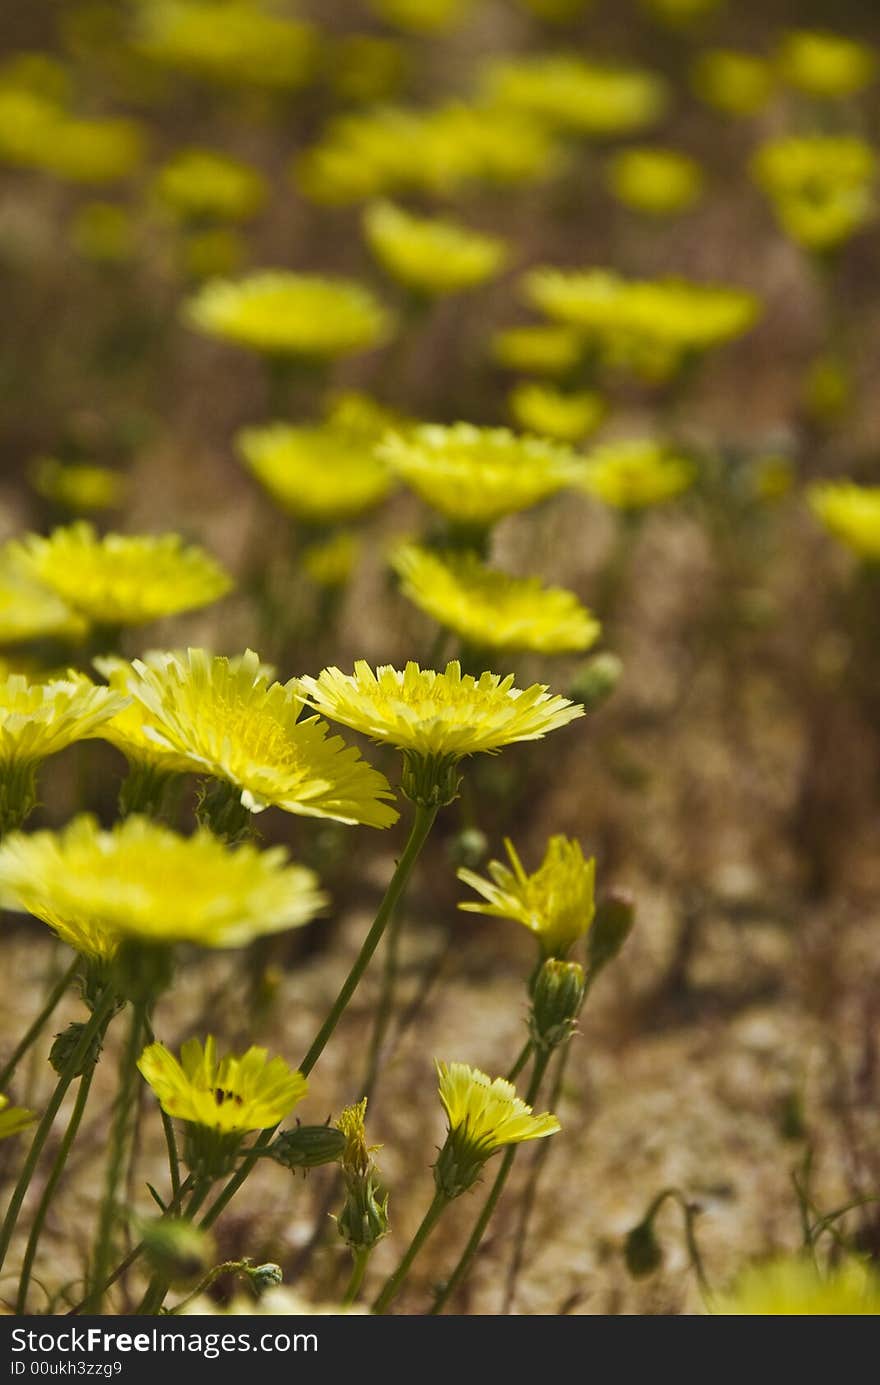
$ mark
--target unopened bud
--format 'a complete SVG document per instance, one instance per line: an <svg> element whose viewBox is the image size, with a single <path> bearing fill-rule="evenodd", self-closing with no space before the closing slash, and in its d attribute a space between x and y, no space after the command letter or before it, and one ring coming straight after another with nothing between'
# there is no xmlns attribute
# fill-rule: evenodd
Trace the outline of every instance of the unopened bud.
<svg viewBox="0 0 880 1385"><path fill-rule="evenodd" d="M565 1042L571 1035L583 1000L585 985L584 971L579 963L550 958L541 967L534 985L529 1026L532 1039L537 1047L550 1050Z"/></svg>
<svg viewBox="0 0 880 1385"><path fill-rule="evenodd" d="M635 917L635 906L632 897L624 891L611 891L600 903L588 935L588 974L592 981L605 966L616 957L631 932Z"/></svg>
<svg viewBox="0 0 880 1385"><path fill-rule="evenodd" d="M363 1177L346 1178L347 1194L346 1199L337 1221L338 1229L346 1244L353 1250L370 1249L387 1234L389 1229L387 1212L388 1196L370 1175Z"/></svg>
<svg viewBox="0 0 880 1385"><path fill-rule="evenodd" d="M606 701L614 691L623 673L623 665L621 660L611 652L604 652L595 655L582 664L569 687L568 694L571 699L583 704L588 711L594 711Z"/></svg>
<svg viewBox="0 0 880 1385"><path fill-rule="evenodd" d="M347 1145L344 1134L333 1126L323 1125L302 1125L281 1133L267 1150L269 1156L291 1170L306 1169L338 1161Z"/></svg>
<svg viewBox="0 0 880 1385"><path fill-rule="evenodd" d="M630 1274L635 1278L647 1277L659 1269L663 1261L663 1253L653 1229L653 1214L631 1229L626 1238L624 1246L625 1261Z"/></svg>
<svg viewBox="0 0 880 1385"><path fill-rule="evenodd" d="M140 1228L145 1254L155 1272L176 1285L186 1285L205 1273L213 1262L214 1250L212 1237L187 1220L164 1218L146 1222Z"/></svg>
<svg viewBox="0 0 880 1385"><path fill-rule="evenodd" d="M56 1073L61 1075L73 1057L87 1026L80 1022L72 1022L56 1036L49 1053L49 1060ZM98 1060L102 1046L100 1035L95 1035L85 1052L81 1054L72 1076L79 1076L91 1069Z"/></svg>
<svg viewBox="0 0 880 1385"><path fill-rule="evenodd" d="M258 1295L262 1294L269 1289L281 1285L283 1278L283 1273L280 1266L272 1262L268 1262L257 1266L248 1266L245 1272L251 1284Z"/></svg>

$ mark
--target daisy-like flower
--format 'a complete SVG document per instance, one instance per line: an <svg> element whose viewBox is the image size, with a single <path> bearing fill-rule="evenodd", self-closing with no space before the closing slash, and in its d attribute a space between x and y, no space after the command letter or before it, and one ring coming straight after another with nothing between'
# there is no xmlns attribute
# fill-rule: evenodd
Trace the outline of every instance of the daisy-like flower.
<svg viewBox="0 0 880 1385"><path fill-rule="evenodd" d="M635 68L597 64L572 56L542 54L535 57L502 60L490 66L486 78L487 95L490 102L548 123L551 127L577 134L595 136L630 133L655 123L664 111L668 98L666 83L656 74Z"/></svg>
<svg viewBox="0 0 880 1385"><path fill-rule="evenodd" d="M12 834L0 844L0 897L5 907L26 911L49 925L60 938L92 961L105 962L112 958L123 940L157 948L185 942L211 948L240 947L260 936L308 923L326 905L326 899L312 870L289 863L282 847L261 852L247 843L233 850L205 829L188 838L136 814L103 831L92 816L82 814L62 830Z"/></svg>
<svg viewBox="0 0 880 1385"><path fill-rule="evenodd" d="M578 365L583 351L582 337L574 329L562 326L539 324L510 328L499 332L492 338L491 349L494 360L508 369L546 375L566 375Z"/></svg>
<svg viewBox="0 0 880 1385"><path fill-rule="evenodd" d="M236 444L248 468L283 509L307 523L330 524L355 518L378 505L390 492L394 478L386 463L377 456L375 443L366 441L360 432L340 425L304 426L276 423L261 427L243 429L237 436Z"/></svg>
<svg viewBox="0 0 880 1385"><path fill-rule="evenodd" d="M16 1134L33 1124L36 1119L36 1113L24 1108L11 1107L6 1096L0 1094L0 1140Z"/></svg>
<svg viewBox="0 0 880 1385"><path fill-rule="evenodd" d="M351 676L334 667L323 670L317 679L308 675L299 680L310 707L380 742L391 744L404 752L404 790L414 802L436 806L453 800L459 783L456 768L460 759L473 753L493 752L518 741L534 740L584 714L583 708L562 697L549 694L545 686L536 684L524 690L514 687L514 677L485 672L478 678L462 674L459 662L450 662L443 673L421 668L412 661L401 671L385 665L373 671L365 661L358 661Z"/></svg>
<svg viewBox="0 0 880 1385"><path fill-rule="evenodd" d="M703 181L699 163L675 149L645 146L630 148L620 152L610 161L608 177L611 189L617 200L633 210L652 217L670 217L691 209L702 196Z"/></svg>
<svg viewBox="0 0 880 1385"><path fill-rule="evenodd" d="M559 1120L551 1113L533 1114L532 1108L518 1097L514 1085L502 1078L492 1079L482 1071L459 1062L446 1063L436 1062L440 1098L448 1120L448 1136L435 1166L435 1179L439 1190L448 1198L455 1198L470 1188L477 1179L486 1161L503 1147L546 1137L560 1131Z"/></svg>
<svg viewBox="0 0 880 1385"><path fill-rule="evenodd" d="M205 650L189 649L186 655L148 664L136 659L125 685L145 710L145 735L207 774L233 786L247 810L256 813L272 805L294 814L387 828L399 816L386 800L394 798L387 780L339 737L329 735L326 723L313 716L301 719L304 702L297 680L274 684L252 650L235 660L209 656Z"/></svg>
<svg viewBox="0 0 880 1385"><path fill-rule="evenodd" d="M364 233L370 249L389 274L415 293L430 296L442 296L477 287L498 275L507 259L507 247L499 238L478 233L451 221L416 217L387 201L368 206L364 216Z"/></svg>
<svg viewBox="0 0 880 1385"><path fill-rule="evenodd" d="M819 482L808 488L808 501L813 512L831 534L862 559L873 562L880 562L880 486L862 486L850 481Z"/></svg>
<svg viewBox="0 0 880 1385"><path fill-rule="evenodd" d="M56 593L29 578L8 561L0 559L0 645L16 644L49 637L79 637L85 633L86 624Z"/></svg>
<svg viewBox="0 0 880 1385"><path fill-rule="evenodd" d="M517 423L529 432L551 438L562 443L576 443L599 427L607 412L606 402L600 394L592 391L565 392L537 382L523 382L512 391L509 397L511 411Z"/></svg>
<svg viewBox="0 0 880 1385"><path fill-rule="evenodd" d="M845 99L864 89L875 79L877 72L877 57L868 45L833 32L817 30L796 30L785 34L776 60L784 83L811 96L826 99Z"/></svg>
<svg viewBox="0 0 880 1385"><path fill-rule="evenodd" d="M850 1258L824 1275L808 1258L792 1256L780 1258L746 1270L729 1291L713 1299L711 1312L721 1315L757 1316L772 1315L809 1316L880 1315L880 1279L864 1264Z"/></svg>
<svg viewBox="0 0 880 1385"><path fill-rule="evenodd" d="M333 359L376 348L388 339L393 324L389 313L368 289L355 281L298 274L283 270L261 270L235 281L220 279L208 281L185 305L184 318L195 330L265 354L320 360Z"/></svg>
<svg viewBox="0 0 880 1385"><path fill-rule="evenodd" d="M125 705L125 698L113 690L96 686L83 676L71 672L68 678L34 684L21 674L11 674L0 680L0 833L21 825L36 804L35 775L40 762L76 741L99 734L101 725Z"/></svg>
<svg viewBox="0 0 880 1385"><path fill-rule="evenodd" d="M875 186L877 170L877 158L871 146L856 136L840 135L806 135L785 137L768 142L759 149L752 162L752 174L772 203L776 217L785 233L798 244L815 251L831 250L845 242L869 220L876 207Z"/></svg>
<svg viewBox="0 0 880 1385"><path fill-rule="evenodd" d="M191 772L200 773L203 767L198 761L177 752L156 738L150 731L152 719L144 704L128 694L127 686L133 670L128 660L116 655L103 655L95 658L94 667L107 681L110 687L126 698L126 704L101 726L100 738L109 742L123 753L132 768L147 769L160 776ZM163 669L181 655L163 651L148 651L144 656L143 663L150 668Z"/></svg>
<svg viewBox="0 0 880 1385"><path fill-rule="evenodd" d="M187 1161L192 1168L217 1177L227 1170L246 1133L274 1127L307 1095L307 1079L278 1056L270 1059L265 1048L253 1046L240 1057L229 1055L219 1059L214 1038L208 1035L203 1046L196 1038L183 1043L179 1061L162 1043L154 1042L142 1052L137 1066L167 1115L186 1122Z"/></svg>
<svg viewBox="0 0 880 1385"><path fill-rule="evenodd" d="M154 182L154 192L161 204L175 217L183 221L215 221L244 222L256 215L264 204L267 194L266 184L262 175L246 163L209 149L191 148L178 151L160 170Z"/></svg>
<svg viewBox="0 0 880 1385"><path fill-rule="evenodd" d="M774 90L774 73L771 65L762 58L751 53L732 49L704 49L696 59L691 70L691 86L700 99L729 115L741 118L755 114L766 105Z"/></svg>
<svg viewBox="0 0 880 1385"><path fill-rule="evenodd" d="M610 442L592 451L586 460L581 483L584 489L612 507L625 510L636 510L669 501L685 491L693 484L696 473L692 462L671 453L662 445L651 439Z"/></svg>
<svg viewBox="0 0 880 1385"><path fill-rule="evenodd" d="M512 869L498 861L490 861L488 868L491 879L487 879L468 869L459 869L458 878L476 890L486 903L464 902L457 906L464 911L519 921L534 934L545 956L564 958L574 944L589 931L595 914L595 860L585 860L580 844L561 835L549 838L543 861L534 874L527 874L511 841L505 838L505 845Z"/></svg>
<svg viewBox="0 0 880 1385"><path fill-rule="evenodd" d="M233 584L222 568L203 549L186 545L176 533L157 536L98 535L89 523L82 522L54 530L50 536L29 535L6 546L10 561L32 579L49 588L84 618L100 625L134 625L206 605L222 597Z"/></svg>
<svg viewBox="0 0 880 1385"><path fill-rule="evenodd" d="M467 645L477 649L520 650L555 653L585 650L597 641L602 627L571 591L542 585L538 578L518 578L487 567L474 553L441 553L407 544L393 554L391 564L402 580L401 590L408 599L442 625L458 634Z"/></svg>
<svg viewBox="0 0 880 1385"><path fill-rule="evenodd" d="M529 508L575 482L579 472L579 461L573 452L559 444L529 436L518 436L506 429L483 428L461 423L452 426L426 425L411 430L407 435L391 435L379 450L396 474L431 506L459 525L480 527L489 526L506 515Z"/></svg>

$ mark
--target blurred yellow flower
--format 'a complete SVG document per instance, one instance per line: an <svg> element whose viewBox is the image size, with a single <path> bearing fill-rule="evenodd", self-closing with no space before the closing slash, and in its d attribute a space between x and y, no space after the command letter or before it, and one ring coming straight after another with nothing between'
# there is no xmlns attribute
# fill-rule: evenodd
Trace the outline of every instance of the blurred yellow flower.
<svg viewBox="0 0 880 1385"><path fill-rule="evenodd" d="M303 568L311 580L319 586L329 588L344 586L350 579L360 553L360 543L355 535L347 531L339 531L329 539L309 545L303 550L302 557Z"/></svg>
<svg viewBox="0 0 880 1385"><path fill-rule="evenodd" d="M376 102L391 97L398 89L406 74L409 53L399 40L363 33L351 33L340 36L326 52L326 71L334 91L343 102L356 104Z"/></svg>
<svg viewBox="0 0 880 1385"><path fill-rule="evenodd" d="M56 593L25 575L3 553L0 557L0 645L9 645L50 637L75 638L85 633L86 624Z"/></svg>
<svg viewBox="0 0 880 1385"><path fill-rule="evenodd" d="M855 1260L847 1260L824 1274L806 1257L789 1256L747 1269L728 1292L712 1298L711 1310L714 1314L748 1316L779 1315L816 1316L880 1315L880 1280L869 1267Z"/></svg>
<svg viewBox="0 0 880 1385"><path fill-rule="evenodd" d="M104 184L122 180L140 168L146 151L146 137L142 126L136 121L120 117L87 119L74 116L52 98L12 86L0 91L0 159L42 171L61 179L86 184Z"/></svg>
<svg viewBox="0 0 880 1385"><path fill-rule="evenodd" d="M553 325L538 324L511 328L496 333L491 342L491 351L495 360L509 369L547 375L566 375L576 367L583 352L583 344L580 336L574 329Z"/></svg>
<svg viewBox="0 0 880 1385"><path fill-rule="evenodd" d="M236 444L248 468L284 510L307 523L328 524L352 519L375 507L389 494L394 478L386 463L378 457L375 442L365 442L363 435L354 429L338 425L300 426L276 423L242 430L236 438Z"/></svg>
<svg viewBox="0 0 880 1385"><path fill-rule="evenodd" d="M693 159L673 149L643 146L629 148L615 155L610 163L608 172L609 182L615 197L626 206L645 215L660 217L672 216L690 209L699 201L703 190L703 178L699 164Z"/></svg>
<svg viewBox="0 0 880 1385"><path fill-rule="evenodd" d="M369 0L370 7L378 17L400 28L416 34L435 34L452 29L466 19L474 7L474 0Z"/></svg>
<svg viewBox="0 0 880 1385"><path fill-rule="evenodd" d="M225 85L248 85L283 90L299 88L312 76L316 58L316 37L312 26L277 15L268 5L249 0L226 0L219 6L215 0L138 0L134 38L137 48L156 63Z"/></svg>
<svg viewBox="0 0 880 1385"><path fill-rule="evenodd" d="M405 434L391 434L379 450L396 474L434 508L461 525L487 526L508 515L531 507L575 482L580 469L576 455L557 443L496 428L481 428L462 423L450 426L422 425Z"/></svg>
<svg viewBox="0 0 880 1385"><path fill-rule="evenodd" d="M16 1134L25 1129L35 1122L37 1118L36 1113L24 1108L11 1107L6 1096L0 1094L0 1140Z"/></svg>
<svg viewBox="0 0 880 1385"><path fill-rule="evenodd" d="M124 474L110 468L89 464L64 464L55 458L47 456L35 459L29 470L31 482L36 492L45 498L75 513L92 510L103 510L116 507L122 502L126 481Z"/></svg>
<svg viewBox="0 0 880 1385"><path fill-rule="evenodd" d="M89 815L81 815L59 832L15 833L0 843L0 897L5 907L27 911L48 924L61 939L92 960L107 961L125 938L152 946L191 943L210 948L240 947L260 936L307 924L327 904L312 870L288 863L286 850L275 847L262 852L247 843L233 849L204 829L187 838L146 818L132 814L106 831Z"/></svg>
<svg viewBox="0 0 880 1385"><path fill-rule="evenodd" d="M219 279L207 282L185 305L184 316L189 325L202 333L232 341L238 345L267 354L322 359L330 359L371 349L386 342L392 328L391 316L369 290L355 281L297 274L287 271L259 270L237 281Z"/></svg>
<svg viewBox="0 0 880 1385"><path fill-rule="evenodd" d="M226 1134L239 1134L275 1127L305 1096L309 1087L306 1078L279 1057L269 1059L267 1049L253 1046L241 1056L218 1057L215 1038L209 1035L203 1044L193 1037L182 1045L179 1062L163 1044L155 1042L145 1048L138 1062L138 1068L169 1116Z"/></svg>
<svg viewBox="0 0 880 1385"><path fill-rule="evenodd" d="M480 234L452 221L416 217L387 201L369 205L364 215L364 232L368 245L387 272L409 289L428 296L446 295L477 287L501 273L508 253L504 242L497 237Z"/></svg>
<svg viewBox="0 0 880 1385"><path fill-rule="evenodd" d="M547 122L551 127L574 134L598 136L632 133L654 124L664 112L669 98L666 83L659 75L641 69L607 65L564 54L542 54L537 56L494 60L487 69L484 77L486 97L490 103Z"/></svg>
<svg viewBox="0 0 880 1385"><path fill-rule="evenodd" d="M0 681L0 777L16 764L33 764L64 749L74 742L100 733L99 727L125 705L125 699L120 693L96 685L83 675L72 672L65 678L33 683L20 674L11 674Z"/></svg>
<svg viewBox="0 0 880 1385"><path fill-rule="evenodd" d="M231 579L210 556L198 547L186 547L179 535L131 536L110 533L100 538L88 523L81 522L54 530L48 538L31 534L6 546L9 559L26 575L48 587L84 617L98 624L131 626L208 604L222 597L232 587Z"/></svg>
<svg viewBox="0 0 880 1385"><path fill-rule="evenodd" d="M460 1145L467 1158L483 1162L503 1147L545 1137L558 1132L561 1128L558 1119L550 1113L534 1114L531 1107L517 1097L515 1087L503 1078L492 1079L482 1071L459 1062L444 1063L438 1061L436 1065L441 1103L447 1115L450 1136Z"/></svg>
<svg viewBox="0 0 880 1385"><path fill-rule="evenodd" d="M673 499L688 489L695 481L696 471L691 462L670 452L663 444L648 439L611 441L593 450L588 456L584 465L581 483L584 489L615 509L632 510L648 507Z"/></svg>
<svg viewBox="0 0 880 1385"><path fill-rule="evenodd" d="M394 797L386 779L338 736L329 736L326 723L313 716L300 719L304 704L297 681L273 684L252 650L237 660L209 656L204 650L190 649L186 655L148 663L135 659L126 686L133 697L146 708L146 735L200 767L202 772L235 786L246 809L257 813L272 805L294 814L383 827L391 825L399 815L386 801Z"/></svg>
<svg viewBox="0 0 880 1385"><path fill-rule="evenodd" d="M528 650L547 654L585 650L595 643L601 632L600 624L569 590L543 586L539 578L514 577L486 566L474 553L440 553L413 545L404 545L392 555L391 565L401 578L402 594L440 624L456 633L468 647L480 650Z"/></svg>
<svg viewBox="0 0 880 1385"><path fill-rule="evenodd" d="M766 105L773 93L775 82L773 69L765 59L748 52L731 49L705 49L695 58L691 71L691 85L699 98L727 114L739 117L754 115Z"/></svg>
<svg viewBox="0 0 880 1385"><path fill-rule="evenodd" d="M776 216L782 228L791 239L811 250L822 251L833 249L851 237L869 220L875 210L876 157L871 147L857 136L808 135L786 137L771 141L760 148L752 161L753 176L772 202Z"/></svg>
<svg viewBox="0 0 880 1385"><path fill-rule="evenodd" d="M830 533L858 556L869 561L880 561L880 486L863 486L847 480L815 483L808 488L807 497L811 510Z"/></svg>
<svg viewBox="0 0 880 1385"><path fill-rule="evenodd" d="M249 165L220 152L199 148L181 149L159 169L154 181L154 193L164 207L183 221L207 220L240 222L250 219L260 211L267 197L267 189L264 177Z"/></svg>
<svg viewBox="0 0 880 1385"><path fill-rule="evenodd" d="M80 256L95 263L110 264L122 264L132 259L136 250L136 221L127 207L112 202L94 201L85 204L76 210L70 226L70 237L72 246Z"/></svg>
<svg viewBox="0 0 880 1385"><path fill-rule="evenodd" d="M751 468L751 479L754 493L758 499L769 503L777 501L791 493L795 483L796 471L791 458L784 455L772 453L755 459Z"/></svg>
<svg viewBox="0 0 880 1385"><path fill-rule="evenodd" d="M247 260L247 245L240 231L231 226L218 226L194 227L186 231L181 239L181 261L185 273L191 280L206 280L239 272Z"/></svg>
<svg viewBox="0 0 880 1385"><path fill-rule="evenodd" d="M814 97L830 99L846 98L860 92L874 80L877 72L877 56L868 45L836 33L822 30L794 30L785 35L780 46L777 61L781 77L786 84Z"/></svg>
<svg viewBox="0 0 880 1385"><path fill-rule="evenodd" d="M803 403L806 412L811 419L824 426L832 425L844 417L853 404L854 387L851 372L845 362L834 352L825 352L811 362L806 374L803 389Z"/></svg>
<svg viewBox="0 0 880 1385"><path fill-rule="evenodd" d="M509 395L509 407L516 423L527 432L566 443L576 443L598 428L607 413L607 403L601 395L593 391L565 392L542 383L528 381L518 384Z"/></svg>
<svg viewBox="0 0 880 1385"><path fill-rule="evenodd" d="M549 839L542 863L532 875L527 874L511 840L504 839L512 869L495 859L488 864L489 880L464 867L457 871L458 878L482 896L486 903L461 902L459 910L519 921L534 934L545 956L564 958L575 943L588 932L595 914L595 859L585 860L580 843L556 834Z"/></svg>

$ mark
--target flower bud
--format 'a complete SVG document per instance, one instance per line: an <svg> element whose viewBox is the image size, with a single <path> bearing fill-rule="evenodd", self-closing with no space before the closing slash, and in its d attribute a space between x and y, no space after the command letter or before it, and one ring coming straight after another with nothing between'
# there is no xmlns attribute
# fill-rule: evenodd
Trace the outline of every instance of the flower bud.
<svg viewBox="0 0 880 1385"><path fill-rule="evenodd" d="M588 974L591 982L607 964L614 959L623 946L633 926L635 915L635 906L631 896L623 891L611 891L599 904L588 938Z"/></svg>
<svg viewBox="0 0 880 1385"><path fill-rule="evenodd" d="M459 759L451 755L427 755L412 751L405 751L401 783L402 792L413 802L423 807L430 808L446 806L457 798L461 779L458 769Z"/></svg>
<svg viewBox="0 0 880 1385"><path fill-rule="evenodd" d="M662 1265L663 1253L653 1229L653 1214L648 1217L631 1229L626 1238L624 1246L625 1261L630 1274L635 1278L642 1278L653 1274Z"/></svg>
<svg viewBox="0 0 880 1385"><path fill-rule="evenodd" d="M153 1271L175 1285L185 1286L203 1275L211 1266L214 1255L213 1241L209 1235L191 1222L181 1219L162 1218L148 1221L139 1227L145 1254Z"/></svg>
<svg viewBox="0 0 880 1385"><path fill-rule="evenodd" d="M65 1069L79 1044L86 1026L80 1022L72 1022L64 1030L57 1034L50 1050L49 1060L56 1073L60 1075ZM102 1046L101 1038L96 1034L84 1054L82 1054L73 1076L80 1076L91 1068L98 1060Z"/></svg>
<svg viewBox="0 0 880 1385"><path fill-rule="evenodd" d="M259 1295L271 1288L278 1287L283 1282L283 1273L280 1266L272 1262L268 1262L257 1266L248 1266L245 1271L249 1280L255 1291Z"/></svg>
<svg viewBox="0 0 880 1385"><path fill-rule="evenodd" d="M565 1042L573 1031L585 992L585 977L583 969L579 963L550 958L542 964L534 985L529 1027L532 1040L538 1048L550 1050Z"/></svg>
<svg viewBox="0 0 880 1385"><path fill-rule="evenodd" d="M338 1230L348 1247L354 1251L370 1249L388 1233L388 1195L375 1180L373 1174L362 1177L346 1177L346 1199L337 1221Z"/></svg>
<svg viewBox="0 0 880 1385"><path fill-rule="evenodd" d="M337 1161L345 1150L346 1139L343 1133L334 1127L326 1125L299 1125L293 1129L282 1132L273 1142L267 1152L270 1157L291 1170L306 1169Z"/></svg>
<svg viewBox="0 0 880 1385"><path fill-rule="evenodd" d="M623 663L614 653L604 652L595 655L583 663L577 672L568 691L568 695L572 700L582 703L588 711L594 711L606 701L614 691L623 673Z"/></svg>

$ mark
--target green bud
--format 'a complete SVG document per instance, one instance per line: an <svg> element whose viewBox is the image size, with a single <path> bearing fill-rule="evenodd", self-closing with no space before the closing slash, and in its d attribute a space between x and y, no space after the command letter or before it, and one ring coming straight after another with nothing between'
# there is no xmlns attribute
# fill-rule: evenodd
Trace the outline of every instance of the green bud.
<svg viewBox="0 0 880 1385"><path fill-rule="evenodd" d="M454 801L458 795L461 777L458 772L459 758L449 755L425 755L412 751L405 751L401 783L402 792L413 802L426 808L443 807Z"/></svg>
<svg viewBox="0 0 880 1385"><path fill-rule="evenodd" d="M57 1034L50 1050L49 1060L56 1073L60 1075L66 1068L80 1042L86 1026L80 1022L71 1022L66 1029ZM80 1076L97 1063L102 1047L101 1037L95 1035L86 1051L81 1057L73 1075Z"/></svg>
<svg viewBox="0 0 880 1385"><path fill-rule="evenodd" d="M541 967L534 985L529 1023L530 1034L537 1047L550 1050L565 1042L571 1035L584 997L585 977L583 969L579 963L550 958Z"/></svg>
<svg viewBox="0 0 880 1385"><path fill-rule="evenodd" d="M148 1221L139 1227L145 1254L154 1272L170 1281L174 1285L183 1286L196 1280L206 1272L213 1262L214 1250L212 1237L191 1222L181 1219L164 1218Z"/></svg>
<svg viewBox="0 0 880 1385"><path fill-rule="evenodd" d="M486 1161L486 1155L475 1148L461 1131L449 1131L434 1167L435 1186L447 1198L452 1200L467 1192L479 1179Z"/></svg>
<svg viewBox="0 0 880 1385"><path fill-rule="evenodd" d="M582 703L588 711L594 711L606 701L614 691L623 673L623 663L614 653L602 652L585 661L575 675L567 693L571 699Z"/></svg>
<svg viewBox="0 0 880 1385"><path fill-rule="evenodd" d="M283 1273L280 1266L271 1262L256 1266L248 1266L245 1272L258 1295L271 1288L279 1286L283 1280Z"/></svg>
<svg viewBox="0 0 880 1385"><path fill-rule="evenodd" d="M295 1128L281 1133L267 1150L267 1155L291 1170L306 1169L338 1161L345 1150L346 1139L343 1133L335 1127L326 1125L300 1125Z"/></svg>
<svg viewBox="0 0 880 1385"><path fill-rule="evenodd" d="M653 1230L653 1216L650 1216L631 1229L626 1238L624 1246L625 1261L630 1274L635 1278L647 1277L659 1269L663 1261L663 1254Z"/></svg>
<svg viewBox="0 0 880 1385"><path fill-rule="evenodd" d="M346 1178L347 1196L337 1222L338 1229L347 1246L353 1250L370 1249L388 1233L388 1195L376 1182L372 1174L362 1177Z"/></svg>
<svg viewBox="0 0 880 1385"><path fill-rule="evenodd" d="M611 891L599 904L587 938L588 974L591 982L605 966L617 956L632 929L635 916L635 906L631 896L623 891Z"/></svg>

